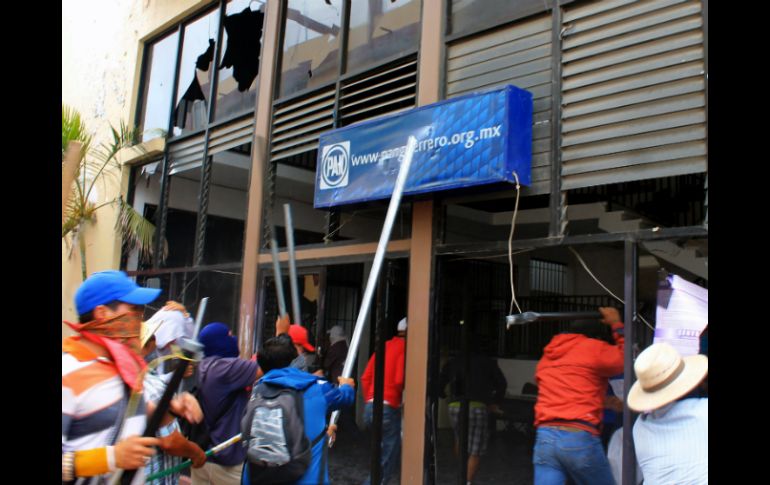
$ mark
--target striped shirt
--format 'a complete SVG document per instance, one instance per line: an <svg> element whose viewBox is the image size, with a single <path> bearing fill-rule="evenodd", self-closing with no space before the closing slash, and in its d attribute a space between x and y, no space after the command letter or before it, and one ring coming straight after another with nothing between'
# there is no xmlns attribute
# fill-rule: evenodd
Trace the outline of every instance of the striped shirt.
<svg viewBox="0 0 770 485"><path fill-rule="evenodd" d="M708 483L708 398L687 398L650 413L640 415L633 428L633 435L637 459L641 468L645 485L699 485Z"/></svg>
<svg viewBox="0 0 770 485"><path fill-rule="evenodd" d="M168 374L163 375L158 373L156 368L146 373L143 383L143 391L145 398L150 402L159 402L172 375ZM158 472L172 468L182 462L182 457L168 455L156 447L156 454L151 457L149 462L145 469L145 476L149 476ZM155 480L146 482L151 485L175 485L179 483L180 472L177 472ZM167 425L160 428L155 436L164 437L174 433L176 431L181 431L177 420L175 419Z"/></svg>
<svg viewBox="0 0 770 485"><path fill-rule="evenodd" d="M127 403L125 398L126 388L116 368L108 358L96 354L80 342L78 337L70 337L63 342L62 365L62 453L100 448L111 445L130 435L142 435L146 424L146 412L144 398L140 398L135 415L124 420L119 438L113 439L117 424ZM133 483L144 483L143 470L138 470ZM108 473L98 478L109 478Z"/></svg>

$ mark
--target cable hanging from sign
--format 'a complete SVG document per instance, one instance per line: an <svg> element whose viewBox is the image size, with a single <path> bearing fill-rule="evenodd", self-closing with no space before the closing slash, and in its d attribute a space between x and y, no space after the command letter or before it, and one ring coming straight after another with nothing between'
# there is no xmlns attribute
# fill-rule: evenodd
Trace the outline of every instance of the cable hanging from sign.
<svg viewBox="0 0 770 485"><path fill-rule="evenodd" d="M609 294L617 300L622 304L625 305L625 302L611 291L603 284L599 280L591 271L581 256L577 252L573 247L567 247L576 257L582 266L594 280L598 284ZM637 313L635 309L634 313L641 321L647 325L650 329L654 331L655 329L642 315Z"/></svg>
<svg viewBox="0 0 770 485"><path fill-rule="evenodd" d="M516 182L516 193L515 204L512 218L511 227L508 243L508 254L510 277L510 281L512 297L511 304L509 310L509 314L512 314L514 305L515 305L519 313L523 313L522 312L515 297L514 276L512 254L512 241L514 232L515 224L519 201L520 189L519 179L516 171L512 171L514 177Z"/></svg>

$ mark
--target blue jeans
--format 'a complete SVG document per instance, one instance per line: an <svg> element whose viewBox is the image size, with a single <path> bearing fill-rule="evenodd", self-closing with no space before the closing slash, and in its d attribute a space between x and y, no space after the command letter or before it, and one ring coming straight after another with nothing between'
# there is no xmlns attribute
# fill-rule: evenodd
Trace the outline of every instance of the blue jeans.
<svg viewBox="0 0 770 485"><path fill-rule="evenodd" d="M568 431L547 427L538 428L533 457L535 485L564 485L568 477L577 485L615 485L607 457L604 452L600 438L586 431Z"/></svg>
<svg viewBox="0 0 770 485"><path fill-rule="evenodd" d="M382 472L382 478L381 485L385 485L388 481L395 473L400 463L401 439L401 414L400 409L395 409L384 403L383 407L382 430L382 436L380 461ZM367 427L371 426L373 419L373 403L370 402L365 404L364 415L364 421ZM371 481L371 476L364 481L363 485L370 485Z"/></svg>

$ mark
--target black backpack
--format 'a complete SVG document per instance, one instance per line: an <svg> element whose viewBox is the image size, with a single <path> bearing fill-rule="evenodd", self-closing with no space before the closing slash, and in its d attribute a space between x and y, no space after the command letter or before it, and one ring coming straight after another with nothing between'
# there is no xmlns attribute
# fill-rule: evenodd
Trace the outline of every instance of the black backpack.
<svg viewBox="0 0 770 485"><path fill-rule="evenodd" d="M311 463L313 446L326 437L326 428L311 442L306 436L304 426L304 402L303 393L290 388L285 388L264 383L258 383L254 388L241 423L242 441L247 453L246 463L250 483L264 485L291 482L298 480L305 474ZM323 483L326 464L327 447L323 445L323 453L319 476L319 483Z"/></svg>

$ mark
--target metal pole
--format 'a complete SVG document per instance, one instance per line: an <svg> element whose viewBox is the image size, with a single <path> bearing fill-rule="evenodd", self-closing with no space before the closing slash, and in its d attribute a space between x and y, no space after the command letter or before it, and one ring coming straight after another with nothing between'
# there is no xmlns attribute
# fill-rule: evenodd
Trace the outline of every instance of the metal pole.
<svg viewBox="0 0 770 485"><path fill-rule="evenodd" d="M282 282L282 278L279 261L277 242L274 236L275 232L274 227L271 230L270 246L272 257L275 284L280 316L283 316L287 314L284 292Z"/></svg>
<svg viewBox="0 0 770 485"><path fill-rule="evenodd" d="M377 289L377 303L375 361L372 430L372 447L370 463L371 484L380 484L382 480L381 454L382 450L382 423L384 407L384 381L386 326L386 315L388 276L392 264L389 260L385 273L381 273L380 283Z"/></svg>
<svg viewBox="0 0 770 485"><path fill-rule="evenodd" d="M342 377L349 377L357 354L362 331L364 326L364 322L368 314L374 290L384 257L387 246L403 192L417 142L416 137L410 136L408 140L404 159L401 165L385 219L383 229L378 244L355 326L348 354L343 368ZM333 411L329 424L336 424L340 411ZM330 440L329 446L334 443Z"/></svg>
<svg viewBox="0 0 770 485"><path fill-rule="evenodd" d="M209 297L202 298L198 308L198 312L197 312L194 332L192 338L193 340L197 340L201 326L201 325Z"/></svg>
<svg viewBox="0 0 770 485"><path fill-rule="evenodd" d="M463 300L463 318L460 322L461 351L460 355L461 369L459 373L459 382L454 383L456 384L460 399L460 406L458 419L459 429L459 441L458 448L460 463L460 472L457 478L458 485L462 485L467 483L468 450L469 432L469 406L468 391L470 375L470 364L468 344L469 333L468 329L470 312L470 303L468 300L470 293L466 293L466 296Z"/></svg>
<svg viewBox="0 0 770 485"><path fill-rule="evenodd" d="M292 304L294 320L294 324L302 325L301 319L299 295L298 291L296 266L294 246L293 228L290 203L284 204L285 226L289 263L290 279L290 285L292 300Z"/></svg>
<svg viewBox="0 0 770 485"><path fill-rule="evenodd" d="M637 243L632 240L625 240L625 260L624 295L625 299L624 314L624 387L622 469L622 485L636 485L636 463L632 432L633 420L632 412L627 405L628 392L634 381L633 359L634 331L634 320L636 304L637 264Z"/></svg>
<svg viewBox="0 0 770 485"><path fill-rule="evenodd" d="M142 436L147 437L154 437L160 426L161 420L165 415L168 410L175 391L181 383L184 374L191 359L202 354L203 349L201 344L189 339L184 339L182 343L182 351L186 359L181 360L181 364L177 366L153 414L148 418L146 427ZM122 475L118 470L113 477L113 483L117 483L118 478L121 484L126 485L130 484L136 473L137 469L123 471Z"/></svg>

